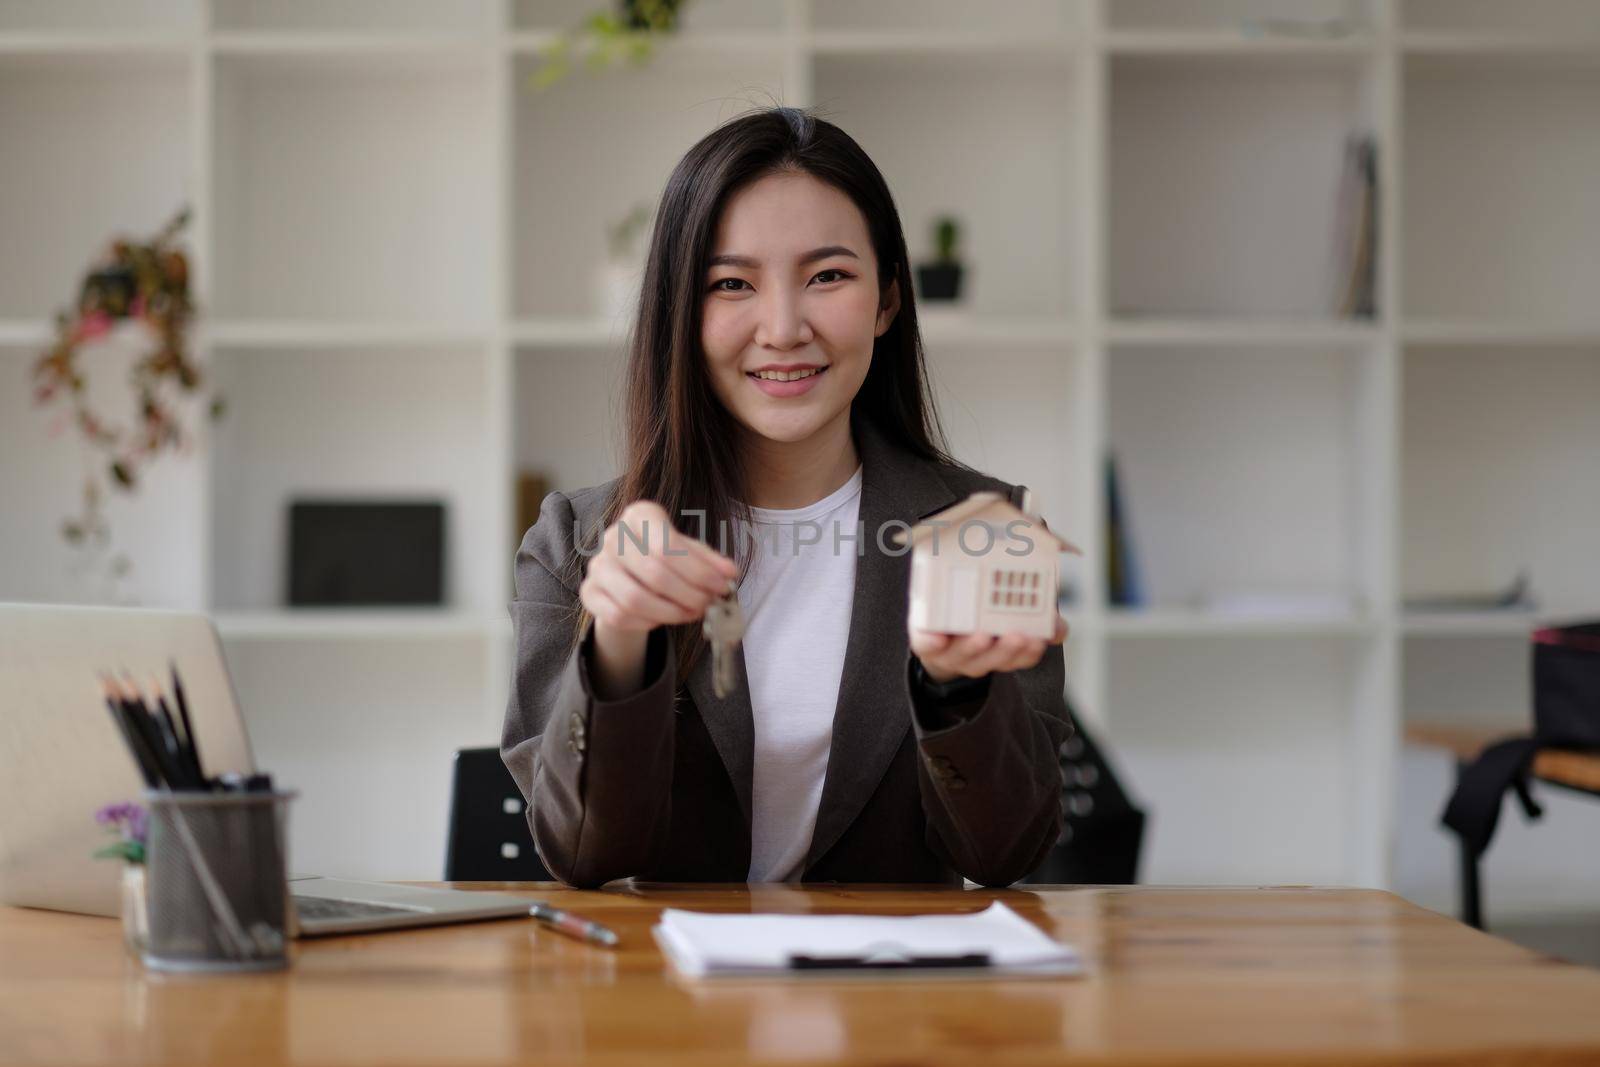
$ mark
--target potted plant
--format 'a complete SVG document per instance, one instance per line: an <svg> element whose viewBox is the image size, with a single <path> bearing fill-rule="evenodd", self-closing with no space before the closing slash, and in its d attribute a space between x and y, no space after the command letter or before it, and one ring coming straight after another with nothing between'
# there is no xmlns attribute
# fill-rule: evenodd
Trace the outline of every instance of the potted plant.
<svg viewBox="0 0 1600 1067"><path fill-rule="evenodd" d="M574 60L580 60L592 73L604 70L620 58L639 66L651 58L656 42L677 32L681 15L692 0L616 0L611 8L593 11L573 30L556 34L538 53L539 64L530 77L532 87L537 90L548 89L574 71Z"/></svg>
<svg viewBox="0 0 1600 1067"><path fill-rule="evenodd" d="M144 808L134 802L106 805L95 813L95 820L117 839L94 853L95 858L122 859L122 914L124 939L129 952L137 956L142 953L148 937L148 916L146 904L145 864L148 832L148 817Z"/></svg>
<svg viewBox="0 0 1600 1067"><path fill-rule="evenodd" d="M935 261L917 265L917 278L921 300L953 302L959 298L963 269L957 254L960 233L958 221L952 216L940 216L934 222Z"/></svg>

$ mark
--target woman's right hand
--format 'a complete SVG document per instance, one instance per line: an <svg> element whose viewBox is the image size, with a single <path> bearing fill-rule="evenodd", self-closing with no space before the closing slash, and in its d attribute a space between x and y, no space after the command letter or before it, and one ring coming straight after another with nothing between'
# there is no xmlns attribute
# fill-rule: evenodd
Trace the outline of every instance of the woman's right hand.
<svg viewBox="0 0 1600 1067"><path fill-rule="evenodd" d="M695 538L675 529L666 510L654 501L638 500L627 505L614 523L604 531L599 549L589 562L586 575L579 588L580 601L595 620L597 639L613 645L616 634L640 635L623 643L642 647L642 637L657 626L688 623L702 617L711 602L728 594L739 571L733 560Z"/></svg>

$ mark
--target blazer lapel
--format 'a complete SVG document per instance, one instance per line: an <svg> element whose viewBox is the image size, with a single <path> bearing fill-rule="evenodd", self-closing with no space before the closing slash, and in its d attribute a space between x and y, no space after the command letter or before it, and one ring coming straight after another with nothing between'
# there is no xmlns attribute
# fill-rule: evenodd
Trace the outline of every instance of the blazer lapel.
<svg viewBox="0 0 1600 1067"><path fill-rule="evenodd" d="M893 543L891 521L913 524L918 518L951 504L955 496L930 464L896 447L865 421L856 422L856 440L863 464L863 482L859 513L862 530L850 626L823 789L805 869L809 870L837 841L872 796L911 725L910 710L905 704L903 676L909 650L906 626L910 556Z"/></svg>
<svg viewBox="0 0 1600 1067"><path fill-rule="evenodd" d="M751 825L752 809L754 728L748 677L742 646L735 650L735 685L726 697L715 696L709 652L703 655L690 673L686 686L726 768L739 800L747 828Z"/></svg>

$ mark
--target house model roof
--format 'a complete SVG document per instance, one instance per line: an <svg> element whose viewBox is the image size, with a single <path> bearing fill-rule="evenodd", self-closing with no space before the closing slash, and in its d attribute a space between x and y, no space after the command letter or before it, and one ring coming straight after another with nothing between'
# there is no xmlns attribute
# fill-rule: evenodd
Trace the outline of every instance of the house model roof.
<svg viewBox="0 0 1600 1067"><path fill-rule="evenodd" d="M1031 515L1015 506L1000 492L984 491L972 494L962 501L939 512L926 516L908 531L898 531L893 538L898 546L914 545L928 539L937 531L948 531L955 537L965 522L976 520L1004 527L1014 521L1020 520L1030 524L1034 532L1055 544L1056 550L1082 555L1079 548L1051 532L1038 515Z"/></svg>

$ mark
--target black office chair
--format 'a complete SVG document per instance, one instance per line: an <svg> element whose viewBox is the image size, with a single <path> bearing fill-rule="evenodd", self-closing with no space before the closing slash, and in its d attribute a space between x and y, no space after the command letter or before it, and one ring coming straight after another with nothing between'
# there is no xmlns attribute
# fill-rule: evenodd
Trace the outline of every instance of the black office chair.
<svg viewBox="0 0 1600 1067"><path fill-rule="evenodd" d="M1083 728L1068 700L1067 712L1076 731L1060 746L1059 757L1063 780L1061 801L1064 824L1059 839L1035 871L1022 880L1028 884L1136 884L1146 818L1145 812L1131 802L1103 751Z"/></svg>
<svg viewBox="0 0 1600 1067"><path fill-rule="evenodd" d="M496 747L458 749L454 758L452 796L444 879L452 881L554 881L539 859L527 824L521 791L505 766Z"/></svg>

